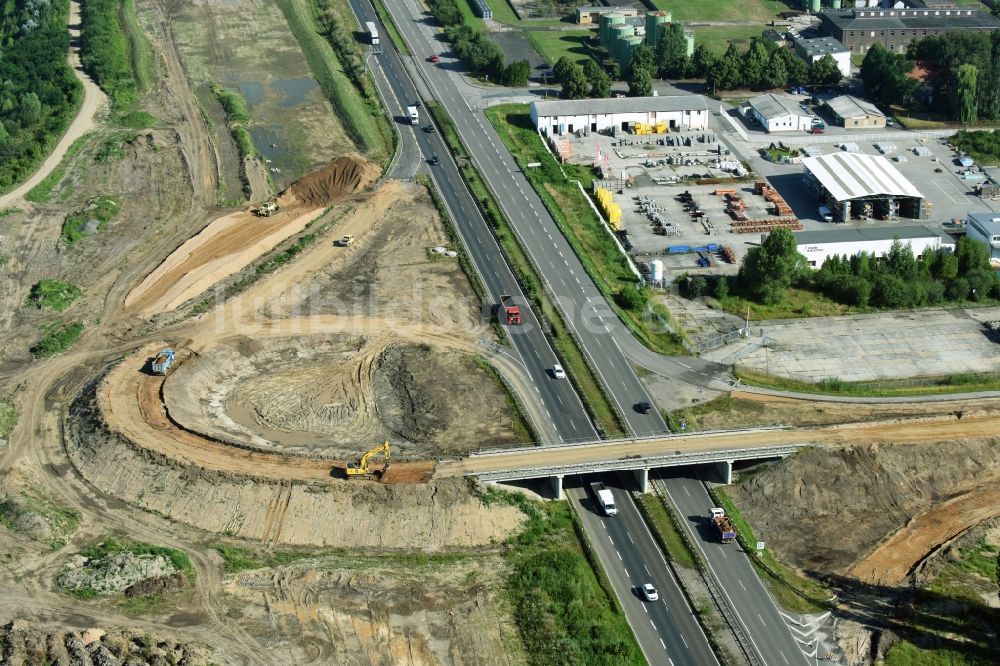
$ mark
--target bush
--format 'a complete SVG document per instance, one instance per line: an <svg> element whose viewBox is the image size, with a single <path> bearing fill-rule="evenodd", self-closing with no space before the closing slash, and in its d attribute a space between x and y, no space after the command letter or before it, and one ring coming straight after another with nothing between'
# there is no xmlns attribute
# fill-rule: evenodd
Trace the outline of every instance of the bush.
<svg viewBox="0 0 1000 666"><path fill-rule="evenodd" d="M48 333L34 346L29 350L37 358L45 358L66 350L77 340L84 330L84 325L81 321L49 329Z"/></svg>
<svg viewBox="0 0 1000 666"><path fill-rule="evenodd" d="M644 310L649 300L649 292L631 285L625 285L621 290L614 295L615 302L624 309L635 312L640 312ZM703 282L705 278L700 278Z"/></svg>
<svg viewBox="0 0 1000 666"><path fill-rule="evenodd" d="M29 295L28 302L34 307L60 311L64 310L83 294L76 285L43 278L33 286Z"/></svg>
<svg viewBox="0 0 1000 666"><path fill-rule="evenodd" d="M137 100L137 86L129 56L125 33L119 21L119 10L122 0L86 0L81 7L81 65L108 95L115 111L125 111Z"/></svg>
<svg viewBox="0 0 1000 666"><path fill-rule="evenodd" d="M62 238L69 246L88 235L86 227L92 221L97 221L97 231L103 229L106 224L117 215L120 209L120 203L111 197L95 197L88 202L87 206L70 214L65 218L62 229Z"/></svg>

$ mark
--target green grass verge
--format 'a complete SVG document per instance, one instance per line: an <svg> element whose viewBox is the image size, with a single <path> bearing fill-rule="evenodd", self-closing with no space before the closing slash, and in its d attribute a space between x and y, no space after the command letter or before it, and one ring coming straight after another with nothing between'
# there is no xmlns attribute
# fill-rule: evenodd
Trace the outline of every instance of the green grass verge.
<svg viewBox="0 0 1000 666"><path fill-rule="evenodd" d="M646 664L615 596L572 508L564 501L541 504L529 500L519 493L508 493L495 488L485 488L479 494L484 504L507 504L519 507L528 518L523 531L513 538L505 555L511 570L507 585L508 597L530 664L540 666L552 664L604 664L611 665Z"/></svg>
<svg viewBox="0 0 1000 666"><path fill-rule="evenodd" d="M788 288L781 302L773 305L768 305L755 302L734 294L725 297L720 301L723 311L745 318L749 307L751 320L770 320L809 317L820 317L839 316L858 312L857 308L836 302L822 294L799 288Z"/></svg>
<svg viewBox="0 0 1000 666"><path fill-rule="evenodd" d="M54 189L64 177L69 164L91 138L92 133L87 133L75 140L69 147L60 163L40 182L25 194L25 199L31 202L40 204L48 201Z"/></svg>
<svg viewBox="0 0 1000 666"><path fill-rule="evenodd" d="M826 395L837 395L865 397L915 396L1000 390L1000 375L992 374L959 373L948 376L900 379L881 382L848 382L833 378L825 379L817 383L801 381L767 374L747 369L738 369L735 375L744 383L769 389ZM902 384L912 382L918 385L893 387L887 385L896 380Z"/></svg>
<svg viewBox="0 0 1000 666"><path fill-rule="evenodd" d="M398 29L392 16L385 7L383 0L373 0L373 5L390 39L399 53L403 55L413 55Z"/></svg>
<svg viewBox="0 0 1000 666"><path fill-rule="evenodd" d="M138 21L134 0L122 0L119 10L119 19L124 29L126 41L126 47L137 89L140 92L149 89L153 82L153 52L150 44Z"/></svg>
<svg viewBox="0 0 1000 666"><path fill-rule="evenodd" d="M159 121L156 117L145 111L139 110L134 110L123 114L117 118L117 123L123 127L133 129L143 129L154 128L159 125Z"/></svg>
<svg viewBox="0 0 1000 666"><path fill-rule="evenodd" d="M645 494L640 497L639 504L649 524L669 559L679 566L692 569L697 568L696 560L673 517L659 496L651 494Z"/></svg>
<svg viewBox="0 0 1000 666"><path fill-rule="evenodd" d="M211 86L211 90L218 100L224 111L228 122L235 124L240 123L248 123L251 119L247 103L242 93L237 91L233 91L213 83Z"/></svg>
<svg viewBox="0 0 1000 666"><path fill-rule="evenodd" d="M62 352L69 348L80 337L85 327L81 321L63 325L54 325L48 328L45 336L36 343L29 351L37 358L46 358Z"/></svg>
<svg viewBox="0 0 1000 666"><path fill-rule="evenodd" d="M80 288L72 284L49 279L42 279L32 287L28 297L28 304L39 309L47 309L57 311L63 311L82 295Z"/></svg>
<svg viewBox="0 0 1000 666"><path fill-rule="evenodd" d="M891 647L887 652L883 661L881 662L882 666L995 666L996 661L989 659L982 659L954 649L935 647L923 648L903 639Z"/></svg>
<svg viewBox="0 0 1000 666"><path fill-rule="evenodd" d="M565 57L581 65L592 56L585 42L595 34L592 30L575 30L571 31L559 30L534 30L523 32L529 41L534 46L550 65L554 65L560 58Z"/></svg>
<svg viewBox="0 0 1000 666"><path fill-rule="evenodd" d="M85 227L90 220L98 220L98 231L102 230L107 223L117 215L120 209L120 203L115 199L108 197L95 197L89 201L87 206L70 214L65 218L62 228L62 238L67 245L71 245L86 236Z"/></svg>
<svg viewBox="0 0 1000 666"><path fill-rule="evenodd" d="M223 544L215 544L211 547L222 556L225 573L235 573L246 570L284 566L299 560L317 557L317 553L305 551L286 551L264 552Z"/></svg>
<svg viewBox="0 0 1000 666"><path fill-rule="evenodd" d="M674 330L679 330L672 322L669 312L659 303L647 298L637 309L626 309L618 305L618 297L624 289L634 287L638 279L610 233L606 224L593 209L574 181L578 181L588 189L593 176L588 168L577 165L560 165L547 150L531 124L526 104L506 104L492 107L485 112L508 150L520 164L541 163L541 168L523 169L526 176L587 271L618 316L645 346L660 353L675 354L684 352L680 337L665 330L664 324Z"/></svg>
<svg viewBox="0 0 1000 666"><path fill-rule="evenodd" d="M17 421L17 413L16 406L11 400L4 398L0 398L0 439L7 439L13 430Z"/></svg>
<svg viewBox="0 0 1000 666"><path fill-rule="evenodd" d="M507 384L496 369L483 357L472 355L470 357L477 366L490 377L505 395L512 419L511 428L518 440L523 443L536 442L540 440L525 415L520 402L510 390Z"/></svg>
<svg viewBox="0 0 1000 666"><path fill-rule="evenodd" d="M731 0L651 0L658 9L671 12L672 20L680 22L729 20L735 18ZM789 5L779 0L741 0L738 9L738 18L744 20L757 20L763 23L777 17L780 13L789 10Z"/></svg>
<svg viewBox="0 0 1000 666"><path fill-rule="evenodd" d="M488 223L492 226L493 231L526 296L535 303L549 329L549 336L554 348L591 417L607 436L616 437L623 436L625 431L618 415L604 393L603 389L566 326L561 316L544 293L541 282L526 254L505 220L484 181L469 160L468 155L448 115L436 103L429 103L424 106L434 117L449 147L459 158L461 172Z"/></svg>
<svg viewBox="0 0 1000 666"><path fill-rule="evenodd" d="M791 612L804 613L816 613L828 610L829 594L820 583L805 577L779 562L774 558L769 549L765 549L760 555L760 559L754 556L755 552L754 548L758 540L752 528L729 497L721 489L715 488L712 492L735 526L743 546L750 555L750 559L774 598L782 608Z"/></svg>
<svg viewBox="0 0 1000 666"><path fill-rule="evenodd" d="M308 0L276 0L304 54L311 70L334 109L348 136L368 158L385 166L391 158L393 148L394 136L388 119L380 104L374 109L359 95L330 44L324 39L312 12L312 7Z"/></svg>
<svg viewBox="0 0 1000 666"><path fill-rule="evenodd" d="M0 219L22 212L21 208L12 207L0 209Z"/></svg>

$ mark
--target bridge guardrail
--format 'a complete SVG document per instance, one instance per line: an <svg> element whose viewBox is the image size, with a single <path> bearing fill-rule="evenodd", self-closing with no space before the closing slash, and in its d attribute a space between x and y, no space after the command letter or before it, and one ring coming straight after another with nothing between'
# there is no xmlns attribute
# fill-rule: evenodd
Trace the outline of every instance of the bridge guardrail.
<svg viewBox="0 0 1000 666"><path fill-rule="evenodd" d="M666 454L646 457L639 455L598 461L534 467L498 469L490 471L470 472L465 476L475 476L484 481L498 481L516 479L539 478L547 476L582 474L611 469L622 470L630 470L732 460L738 460L769 457L780 457L794 453L801 445L784 445L768 447L727 449L697 452Z"/></svg>

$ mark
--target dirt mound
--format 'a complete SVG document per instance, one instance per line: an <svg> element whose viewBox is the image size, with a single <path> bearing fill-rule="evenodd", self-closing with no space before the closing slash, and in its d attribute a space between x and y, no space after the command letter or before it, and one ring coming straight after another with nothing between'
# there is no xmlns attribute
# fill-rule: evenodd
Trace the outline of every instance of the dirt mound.
<svg viewBox="0 0 1000 666"><path fill-rule="evenodd" d="M381 169L376 165L354 156L346 156L335 159L322 169L304 177L289 187L287 191L304 204L312 206L327 206L343 196L360 192L367 187L381 175Z"/></svg>
<svg viewBox="0 0 1000 666"><path fill-rule="evenodd" d="M735 485L729 491L763 538L784 560L805 570L849 574L886 583L899 582L930 550L990 515L1000 511L993 497L1000 482L1000 440L990 439L904 445L868 445L837 449L808 449ZM907 535L896 541L897 534Z"/></svg>
<svg viewBox="0 0 1000 666"><path fill-rule="evenodd" d="M107 631L100 629L88 629L82 632L73 630L52 631L32 626L24 620L15 620L0 628L0 664L65 664L72 666L95 664L114 664L125 663L136 665L179 663L200 666L215 662L208 648L150 632L149 627L119 629Z"/></svg>

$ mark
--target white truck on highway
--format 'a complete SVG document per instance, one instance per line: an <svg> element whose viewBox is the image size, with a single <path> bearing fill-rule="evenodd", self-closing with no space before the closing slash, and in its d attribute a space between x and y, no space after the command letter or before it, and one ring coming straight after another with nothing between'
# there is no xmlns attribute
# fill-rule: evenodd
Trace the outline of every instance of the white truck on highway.
<svg viewBox="0 0 1000 666"><path fill-rule="evenodd" d="M593 482L590 486L592 492L596 503L607 517L616 515L617 511L613 495L603 482Z"/></svg>
<svg viewBox="0 0 1000 666"><path fill-rule="evenodd" d="M375 46L379 44L379 35L376 26L374 22L365 22L366 30L369 36L371 45Z"/></svg>
<svg viewBox="0 0 1000 666"><path fill-rule="evenodd" d="M419 114L417 106L408 106L407 111L411 124L415 126L419 124Z"/></svg>

